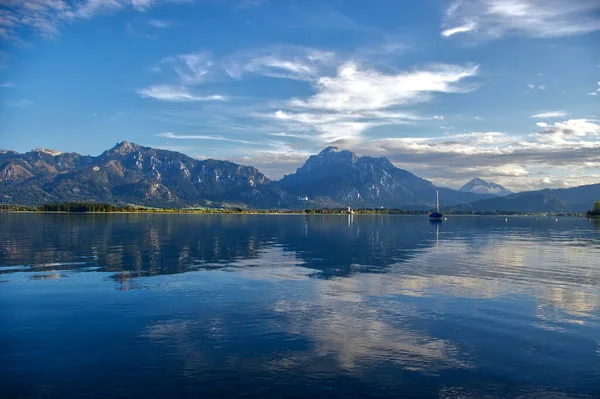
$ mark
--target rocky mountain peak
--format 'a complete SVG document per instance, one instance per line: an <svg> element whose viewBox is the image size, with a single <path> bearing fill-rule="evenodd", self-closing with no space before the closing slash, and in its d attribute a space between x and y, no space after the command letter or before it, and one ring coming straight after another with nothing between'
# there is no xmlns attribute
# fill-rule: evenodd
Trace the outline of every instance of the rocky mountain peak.
<svg viewBox="0 0 600 399"><path fill-rule="evenodd" d="M307 162L307 163L320 162L340 164L351 164L357 161L359 158L355 153L348 150L342 150L336 146L330 146L322 150L317 156L311 156Z"/></svg>
<svg viewBox="0 0 600 399"><path fill-rule="evenodd" d="M31 151L34 152L35 152L48 154L53 156L57 156L63 154L63 152L57 150L41 148L37 148Z"/></svg>
<svg viewBox="0 0 600 399"><path fill-rule="evenodd" d="M463 192L467 192L479 194L489 194L501 196L509 195L514 193L513 191L509 190L502 186L498 184L491 182L486 181L480 178L474 178L461 187L459 191Z"/></svg>
<svg viewBox="0 0 600 399"><path fill-rule="evenodd" d="M328 146L319 153L319 155L325 155L327 154L340 152L340 148L336 146Z"/></svg>
<svg viewBox="0 0 600 399"><path fill-rule="evenodd" d="M482 179L477 177L478 178L474 178L467 183L466 184L472 185L483 184L481 185L486 185L490 184L490 183Z"/></svg>
<svg viewBox="0 0 600 399"><path fill-rule="evenodd" d="M126 141L121 141L123 142L118 143L110 150L108 151L124 154L136 151L138 151L143 148L143 147L137 144Z"/></svg>

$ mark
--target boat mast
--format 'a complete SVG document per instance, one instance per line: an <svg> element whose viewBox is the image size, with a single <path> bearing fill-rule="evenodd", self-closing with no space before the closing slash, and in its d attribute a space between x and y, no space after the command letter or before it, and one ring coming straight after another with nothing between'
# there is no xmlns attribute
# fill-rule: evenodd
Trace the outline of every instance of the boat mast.
<svg viewBox="0 0 600 399"><path fill-rule="evenodd" d="M440 191L436 190L436 210L439 214L440 209L439 206L439 192Z"/></svg>

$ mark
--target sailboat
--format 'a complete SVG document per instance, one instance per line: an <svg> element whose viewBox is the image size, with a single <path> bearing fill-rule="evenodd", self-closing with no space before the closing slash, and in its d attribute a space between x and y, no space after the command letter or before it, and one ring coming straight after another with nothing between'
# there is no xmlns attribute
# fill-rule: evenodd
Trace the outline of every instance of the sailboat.
<svg viewBox="0 0 600 399"><path fill-rule="evenodd" d="M439 198L439 192L440 191L436 190L436 212L431 213L429 216L430 220L442 220L443 218L443 214L440 213Z"/></svg>

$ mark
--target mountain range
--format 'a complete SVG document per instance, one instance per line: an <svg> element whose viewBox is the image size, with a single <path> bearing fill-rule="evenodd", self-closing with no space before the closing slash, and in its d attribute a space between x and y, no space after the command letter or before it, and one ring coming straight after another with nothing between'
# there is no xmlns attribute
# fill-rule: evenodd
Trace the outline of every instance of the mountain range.
<svg viewBox="0 0 600 399"><path fill-rule="evenodd" d="M161 207L196 206L210 206L214 203L223 206L277 207L287 204L281 199L285 195L267 178L255 168L217 160L198 160L176 152L145 147L124 141L96 157L39 149L24 154L8 151L0 152L0 202L29 205L53 202L99 202L121 204L134 204Z"/></svg>
<svg viewBox="0 0 600 399"><path fill-rule="evenodd" d="M22 154L12 151L0 150L0 203L26 205L60 202L96 202L164 207L225 207L289 209L344 206L431 209L435 203L435 194L438 190L446 209L467 210L507 210L532 212L586 210L590 203L600 198L600 184L561 190L547 190L525 193L513 193L499 185L476 178L458 190L440 187L405 170L395 167L388 159L363 156L335 147L329 147L308 159L302 167L278 181L272 181L255 168L215 159L198 160L177 152L151 148L124 141L96 157L52 150L38 149Z"/></svg>

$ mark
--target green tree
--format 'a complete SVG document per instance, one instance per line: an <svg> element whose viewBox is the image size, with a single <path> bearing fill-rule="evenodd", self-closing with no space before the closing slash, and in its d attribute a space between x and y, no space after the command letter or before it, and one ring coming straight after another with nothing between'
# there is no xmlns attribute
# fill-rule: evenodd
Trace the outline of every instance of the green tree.
<svg viewBox="0 0 600 399"><path fill-rule="evenodd" d="M600 211L600 201L597 201L594 205L594 211Z"/></svg>

